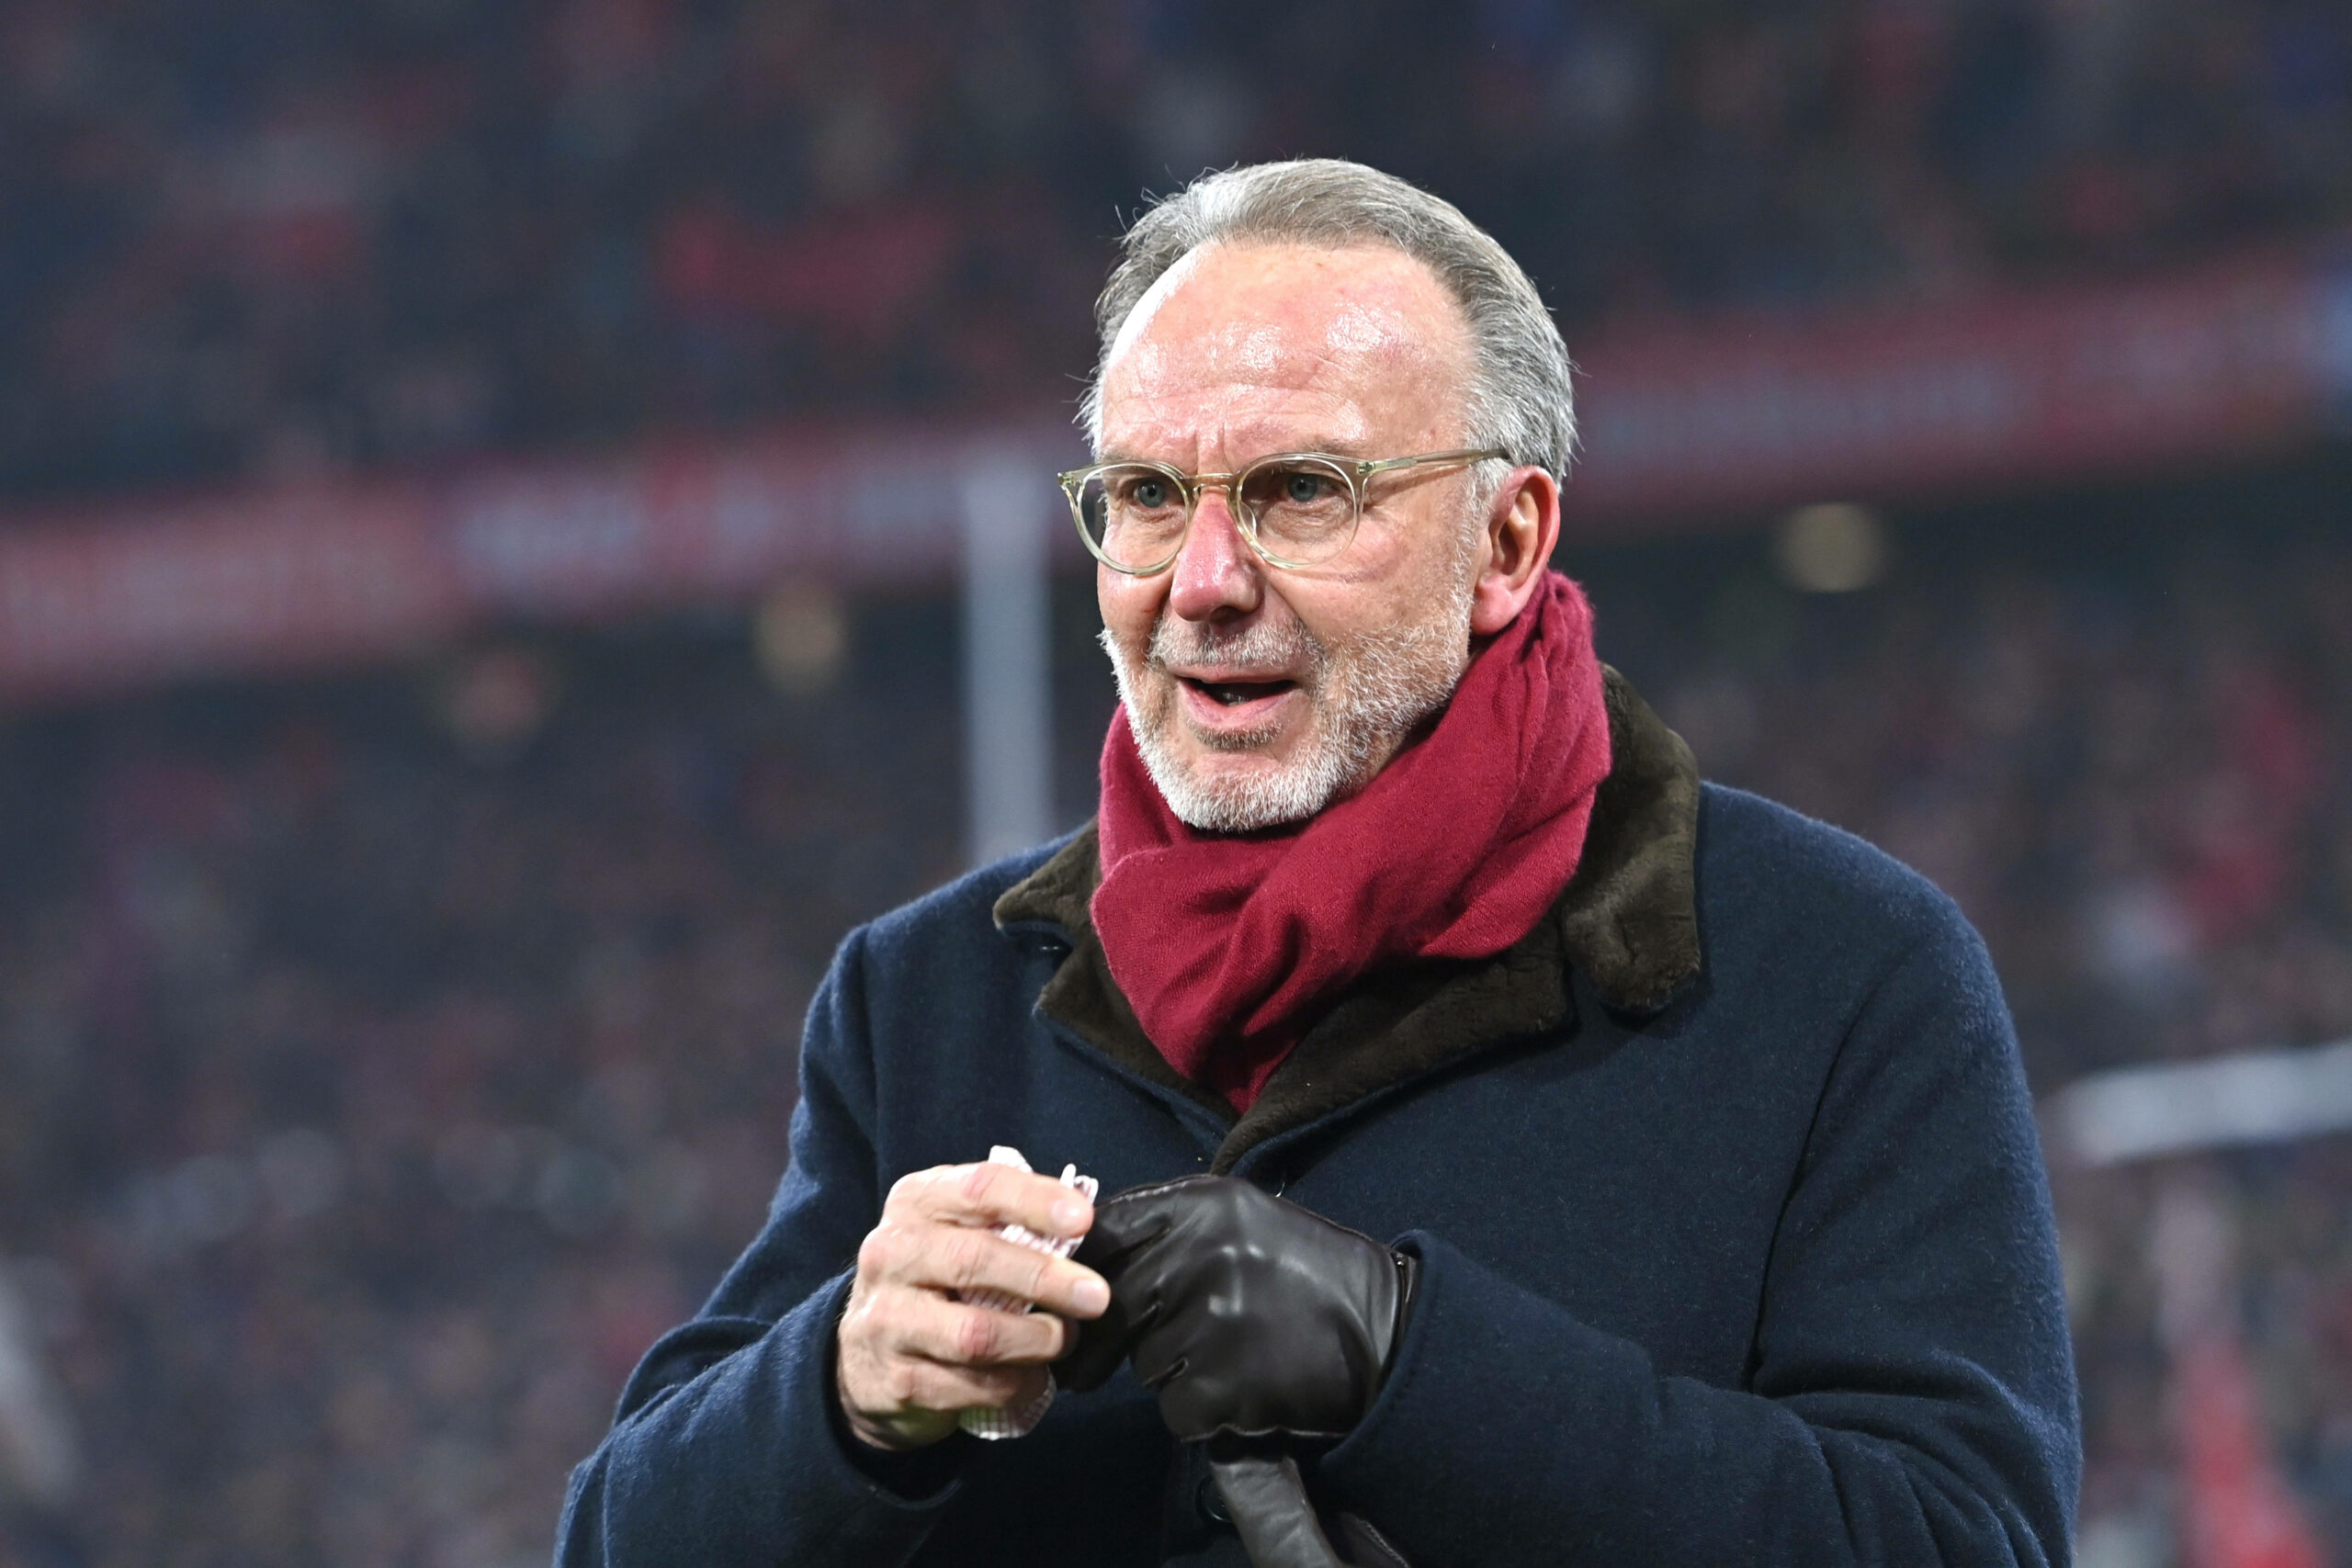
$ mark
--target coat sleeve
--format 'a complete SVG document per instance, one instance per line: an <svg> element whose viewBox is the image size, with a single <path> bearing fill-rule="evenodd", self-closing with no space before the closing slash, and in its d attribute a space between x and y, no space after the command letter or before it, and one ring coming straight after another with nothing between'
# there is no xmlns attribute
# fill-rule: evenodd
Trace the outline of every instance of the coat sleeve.
<svg viewBox="0 0 2352 1568"><path fill-rule="evenodd" d="M880 1213L873 1136L875 1101L861 931L846 940L811 1005L802 1049L789 1163L761 1235L729 1271L698 1316L654 1344L626 1384L613 1427L596 1451L573 1472L559 1532L558 1568L646 1568L686 1562L862 1567L902 1562L917 1551L956 1486L946 1465L892 1472L891 1483L851 1457L831 1393L834 1336L861 1241ZM918 1473L924 1479L912 1492L895 1483Z"/></svg>
<svg viewBox="0 0 2352 1568"><path fill-rule="evenodd" d="M1390 1532L1413 1562L1671 1566L2066 1564L2080 1459L2075 1388L2048 1190L2010 1023L1981 942L1950 911L1884 973L1853 1019L1833 1064L1770 1251L1748 1374L1737 1390L1659 1373L1638 1344L1595 1328L1426 1234L1402 1239L1423 1261L1414 1312L1380 1403L1321 1468L1333 1497Z"/></svg>

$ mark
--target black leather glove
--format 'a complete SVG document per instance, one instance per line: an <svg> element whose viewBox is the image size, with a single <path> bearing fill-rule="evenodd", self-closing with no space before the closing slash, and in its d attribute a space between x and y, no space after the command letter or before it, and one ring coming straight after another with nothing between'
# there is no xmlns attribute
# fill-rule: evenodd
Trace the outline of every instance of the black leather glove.
<svg viewBox="0 0 2352 1568"><path fill-rule="evenodd" d="M1375 1402L1409 1303L1413 1262L1380 1243L1233 1178L1197 1176L1131 1190L1102 1202L1075 1258L1105 1278L1113 1297L1103 1316L1080 1325L1075 1346L1056 1369L1058 1382L1078 1391L1099 1386L1123 1359L1132 1359L1137 1378L1156 1392L1163 1418L1178 1438L1194 1442L1218 1436L1336 1442L1353 1428Z"/></svg>

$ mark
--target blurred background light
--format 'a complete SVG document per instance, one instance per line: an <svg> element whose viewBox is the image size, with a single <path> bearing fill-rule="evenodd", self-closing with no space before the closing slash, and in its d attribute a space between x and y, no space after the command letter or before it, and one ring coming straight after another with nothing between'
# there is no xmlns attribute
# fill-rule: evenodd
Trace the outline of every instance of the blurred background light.
<svg viewBox="0 0 2352 1568"><path fill-rule="evenodd" d="M1887 569L1889 548L1885 532L1878 516L1869 509L1853 503L1820 503L1801 508L1785 517L1775 531L1773 555L1782 578L1792 587L1805 592L1847 593L1876 585Z"/></svg>
<svg viewBox="0 0 2352 1568"><path fill-rule="evenodd" d="M760 603L754 620L754 642L761 670L779 691L795 696L822 693L838 675L848 649L848 619L839 594L825 585L814 582L787 582L771 591Z"/></svg>

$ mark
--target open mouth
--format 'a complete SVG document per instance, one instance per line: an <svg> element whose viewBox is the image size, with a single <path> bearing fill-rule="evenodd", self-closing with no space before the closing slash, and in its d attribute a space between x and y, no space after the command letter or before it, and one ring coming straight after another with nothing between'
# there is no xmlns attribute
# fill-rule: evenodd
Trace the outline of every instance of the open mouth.
<svg viewBox="0 0 2352 1568"><path fill-rule="evenodd" d="M1279 695L1294 688L1297 682L1288 680L1276 680L1259 682L1206 682L1182 677L1183 683L1222 705L1231 707Z"/></svg>

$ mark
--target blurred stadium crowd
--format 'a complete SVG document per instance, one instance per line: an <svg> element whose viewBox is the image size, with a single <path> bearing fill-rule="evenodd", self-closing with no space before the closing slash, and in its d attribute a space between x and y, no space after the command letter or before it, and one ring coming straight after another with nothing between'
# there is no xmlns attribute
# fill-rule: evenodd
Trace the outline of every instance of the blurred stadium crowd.
<svg viewBox="0 0 2352 1568"><path fill-rule="evenodd" d="M752 676L739 636L718 670L693 635L580 648L559 667L544 649L502 648L428 679L187 699L0 731L0 1231L19 1257L0 1266L21 1329L53 1337L55 1385L30 1420L0 1391L0 1520L17 1493L27 1542L60 1530L50 1562L504 1564L545 1561L562 1476L601 1430L620 1378L654 1334L682 1317L756 1225L782 1165L800 1012L840 931L956 869L953 690L881 657L825 702L780 702ZM903 634L869 615L871 641Z"/></svg>
<svg viewBox="0 0 2352 1568"><path fill-rule="evenodd" d="M1457 198L1524 261L1570 324L1657 309L1951 296L1995 276L2136 265L2339 223L2352 211L2352 13L2333 0L1487 0L1463 6L1321 1L1273 11L1225 0L742 3L739 0L34 0L0 12L0 491L19 495L567 443L760 417L1066 402L1116 212L1213 163L1343 150Z"/></svg>
<svg viewBox="0 0 2352 1568"><path fill-rule="evenodd" d="M2335 0L1479 0L1472 6L1151 0L742 4L733 0L30 0L0 7L0 495L17 506L147 484L271 479L764 422L1068 407L1117 215L1210 163L1331 152L1376 162L1454 197L1529 265L1570 330L1661 311L1945 299L2003 282L2129 270L2339 231L2352 216L2352 11ZM924 593L854 602L843 647L824 589L805 584L764 681L740 616L492 641L435 665L308 684L219 686L0 721L0 1568L272 1563L499 1568L545 1561L564 1470L592 1447L626 1370L752 1235L783 1161L798 1016L842 931L957 871L962 812L954 611ZM2041 1091L2106 1066L2352 1036L2352 558L2333 469L2273 504L2213 490L2154 520L2111 498L2102 521L2043 502L2037 525L1907 522L1887 581L1842 594L1735 541L1647 545L1586 558L1610 656L1690 739L1706 771L1856 829L1938 879L1987 934ZM2352 1138L2217 1163L2245 1217L2245 1313L2285 1466L2343 1562L2352 1538ZM2174 1560L2163 1362L2145 1248L2152 1177L2057 1172L2086 1409L2086 1568L2161 1568ZM1057 609L1060 807L1081 816L1110 695L1078 583Z"/></svg>
<svg viewBox="0 0 2352 1568"><path fill-rule="evenodd" d="M47 1405L0 1399L0 1466L17 1497L0 1562L211 1565L257 1562L505 1568L544 1560L564 1470L594 1444L625 1371L750 1236L783 1161L797 1016L839 931L955 872L958 784L952 615L911 597L855 604L841 663L782 694L762 681L740 624L687 625L497 648L437 672L147 699L0 729L0 1332L48 1370ZM1714 543L1616 552L1589 562L1607 653L1650 692L1714 777L1757 787L1868 834L1940 880L1982 926L2009 986L2038 1089L2111 1063L2352 1036L2351 545L2324 526L2248 544L2243 529L2157 533L2067 562L2031 540L1973 551L1917 528L1884 586L1836 597L1791 592L1749 545ZM2352 1148L2337 1138L2232 1164L2249 1205L2247 1303L2289 1471L2346 1554L2352 1546ZM2143 1243L2151 1189L2142 1176L2060 1171L2064 1238L2088 1404L2086 1564L2150 1568L2170 1562L2163 1374ZM1076 818L1111 697L1075 592L1063 603L1062 806Z"/></svg>

